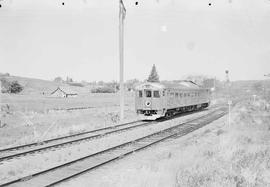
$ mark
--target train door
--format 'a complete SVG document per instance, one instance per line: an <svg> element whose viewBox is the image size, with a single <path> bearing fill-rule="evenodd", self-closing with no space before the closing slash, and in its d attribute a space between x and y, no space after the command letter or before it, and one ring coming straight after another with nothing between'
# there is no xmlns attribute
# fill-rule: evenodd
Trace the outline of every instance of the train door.
<svg viewBox="0 0 270 187"><path fill-rule="evenodd" d="M170 108L173 108L175 104L175 99L174 90L168 90L167 95L167 100L168 106L166 107Z"/></svg>
<svg viewBox="0 0 270 187"><path fill-rule="evenodd" d="M144 89L144 108L148 110L152 110L152 105L153 101L152 96L153 95L152 90L148 89Z"/></svg>
<svg viewBox="0 0 270 187"><path fill-rule="evenodd" d="M135 100L135 109L137 110L138 109L142 109L144 104L143 101L143 90L138 90L136 91Z"/></svg>
<svg viewBox="0 0 270 187"><path fill-rule="evenodd" d="M153 90L152 103L152 109L155 110L160 110L162 109L164 105L163 106L163 101L162 90L156 89L157 90Z"/></svg>

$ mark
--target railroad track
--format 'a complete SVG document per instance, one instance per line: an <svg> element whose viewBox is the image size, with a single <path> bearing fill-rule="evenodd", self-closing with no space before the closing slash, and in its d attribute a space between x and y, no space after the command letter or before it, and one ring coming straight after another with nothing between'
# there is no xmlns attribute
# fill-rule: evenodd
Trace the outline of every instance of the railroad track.
<svg viewBox="0 0 270 187"><path fill-rule="evenodd" d="M223 116L227 113L227 109L223 107L207 114L207 115L202 116L160 131L154 133L134 140L126 142L121 144L90 155L84 157L79 159L74 160L58 166L32 174L32 175L17 179L0 185L1 186L5 186L9 185L16 186L26 186L28 187L33 186L37 187L42 186L53 186L61 183L71 179L84 173L90 171L107 164L122 158L133 153L141 150L163 141L175 137L180 137L185 135L210 123L219 118Z"/></svg>
<svg viewBox="0 0 270 187"><path fill-rule="evenodd" d="M103 128L98 129L84 132L66 136L64 136L57 138L49 139L41 142L37 142L29 144L22 145L3 149L0 150L0 161L2 161L25 155L43 151L54 148L61 147L72 144L90 140L96 138L100 138L107 135L114 133L131 129L136 128L142 126L149 125L154 122L152 122L133 121L135 122L131 122L109 127Z"/></svg>
<svg viewBox="0 0 270 187"><path fill-rule="evenodd" d="M56 138L45 140L41 142L37 142L18 146L6 148L4 149L0 149L0 162L3 161L19 157L44 151L51 149L60 148L73 144L78 143L85 141L89 141L93 139L101 138L107 135L108 135L137 128L154 124L179 117L180 116L184 116L199 112L204 110L198 110L200 111L195 111L183 113L172 117L168 119L161 119L154 121L147 122L141 121L140 120L131 122L108 127L79 133L71 135ZM206 110L208 109L203 109Z"/></svg>

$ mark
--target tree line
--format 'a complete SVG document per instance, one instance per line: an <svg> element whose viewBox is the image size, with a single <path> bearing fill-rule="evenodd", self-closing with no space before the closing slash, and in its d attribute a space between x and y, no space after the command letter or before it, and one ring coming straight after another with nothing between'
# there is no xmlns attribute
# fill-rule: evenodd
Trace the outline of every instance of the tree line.
<svg viewBox="0 0 270 187"><path fill-rule="evenodd" d="M18 81L10 81L4 78L2 78L0 79L1 85L1 92L4 93L15 93L13 94L19 93L23 90L23 86L21 84L20 85Z"/></svg>

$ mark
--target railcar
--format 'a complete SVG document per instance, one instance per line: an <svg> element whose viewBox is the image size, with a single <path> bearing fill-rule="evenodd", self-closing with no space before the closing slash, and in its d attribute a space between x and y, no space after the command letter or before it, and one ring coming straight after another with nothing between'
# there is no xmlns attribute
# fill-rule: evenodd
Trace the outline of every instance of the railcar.
<svg viewBox="0 0 270 187"><path fill-rule="evenodd" d="M135 90L135 109L140 118L146 120L154 120L158 118L165 117L169 117L178 113L189 111L197 110L208 107L210 104L210 96L211 94L209 89L203 88L191 81L181 81L176 83L157 83L149 82L143 83L137 86Z"/></svg>

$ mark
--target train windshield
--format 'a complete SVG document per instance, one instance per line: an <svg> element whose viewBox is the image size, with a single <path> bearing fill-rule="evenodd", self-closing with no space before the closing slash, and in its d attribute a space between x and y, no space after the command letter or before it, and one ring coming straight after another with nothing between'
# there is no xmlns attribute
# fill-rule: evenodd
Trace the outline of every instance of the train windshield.
<svg viewBox="0 0 270 187"><path fill-rule="evenodd" d="M142 91L140 89L139 91L139 97L142 97L143 95Z"/></svg>
<svg viewBox="0 0 270 187"><path fill-rule="evenodd" d="M152 97L152 93L151 90L145 90L145 96L148 97Z"/></svg>

